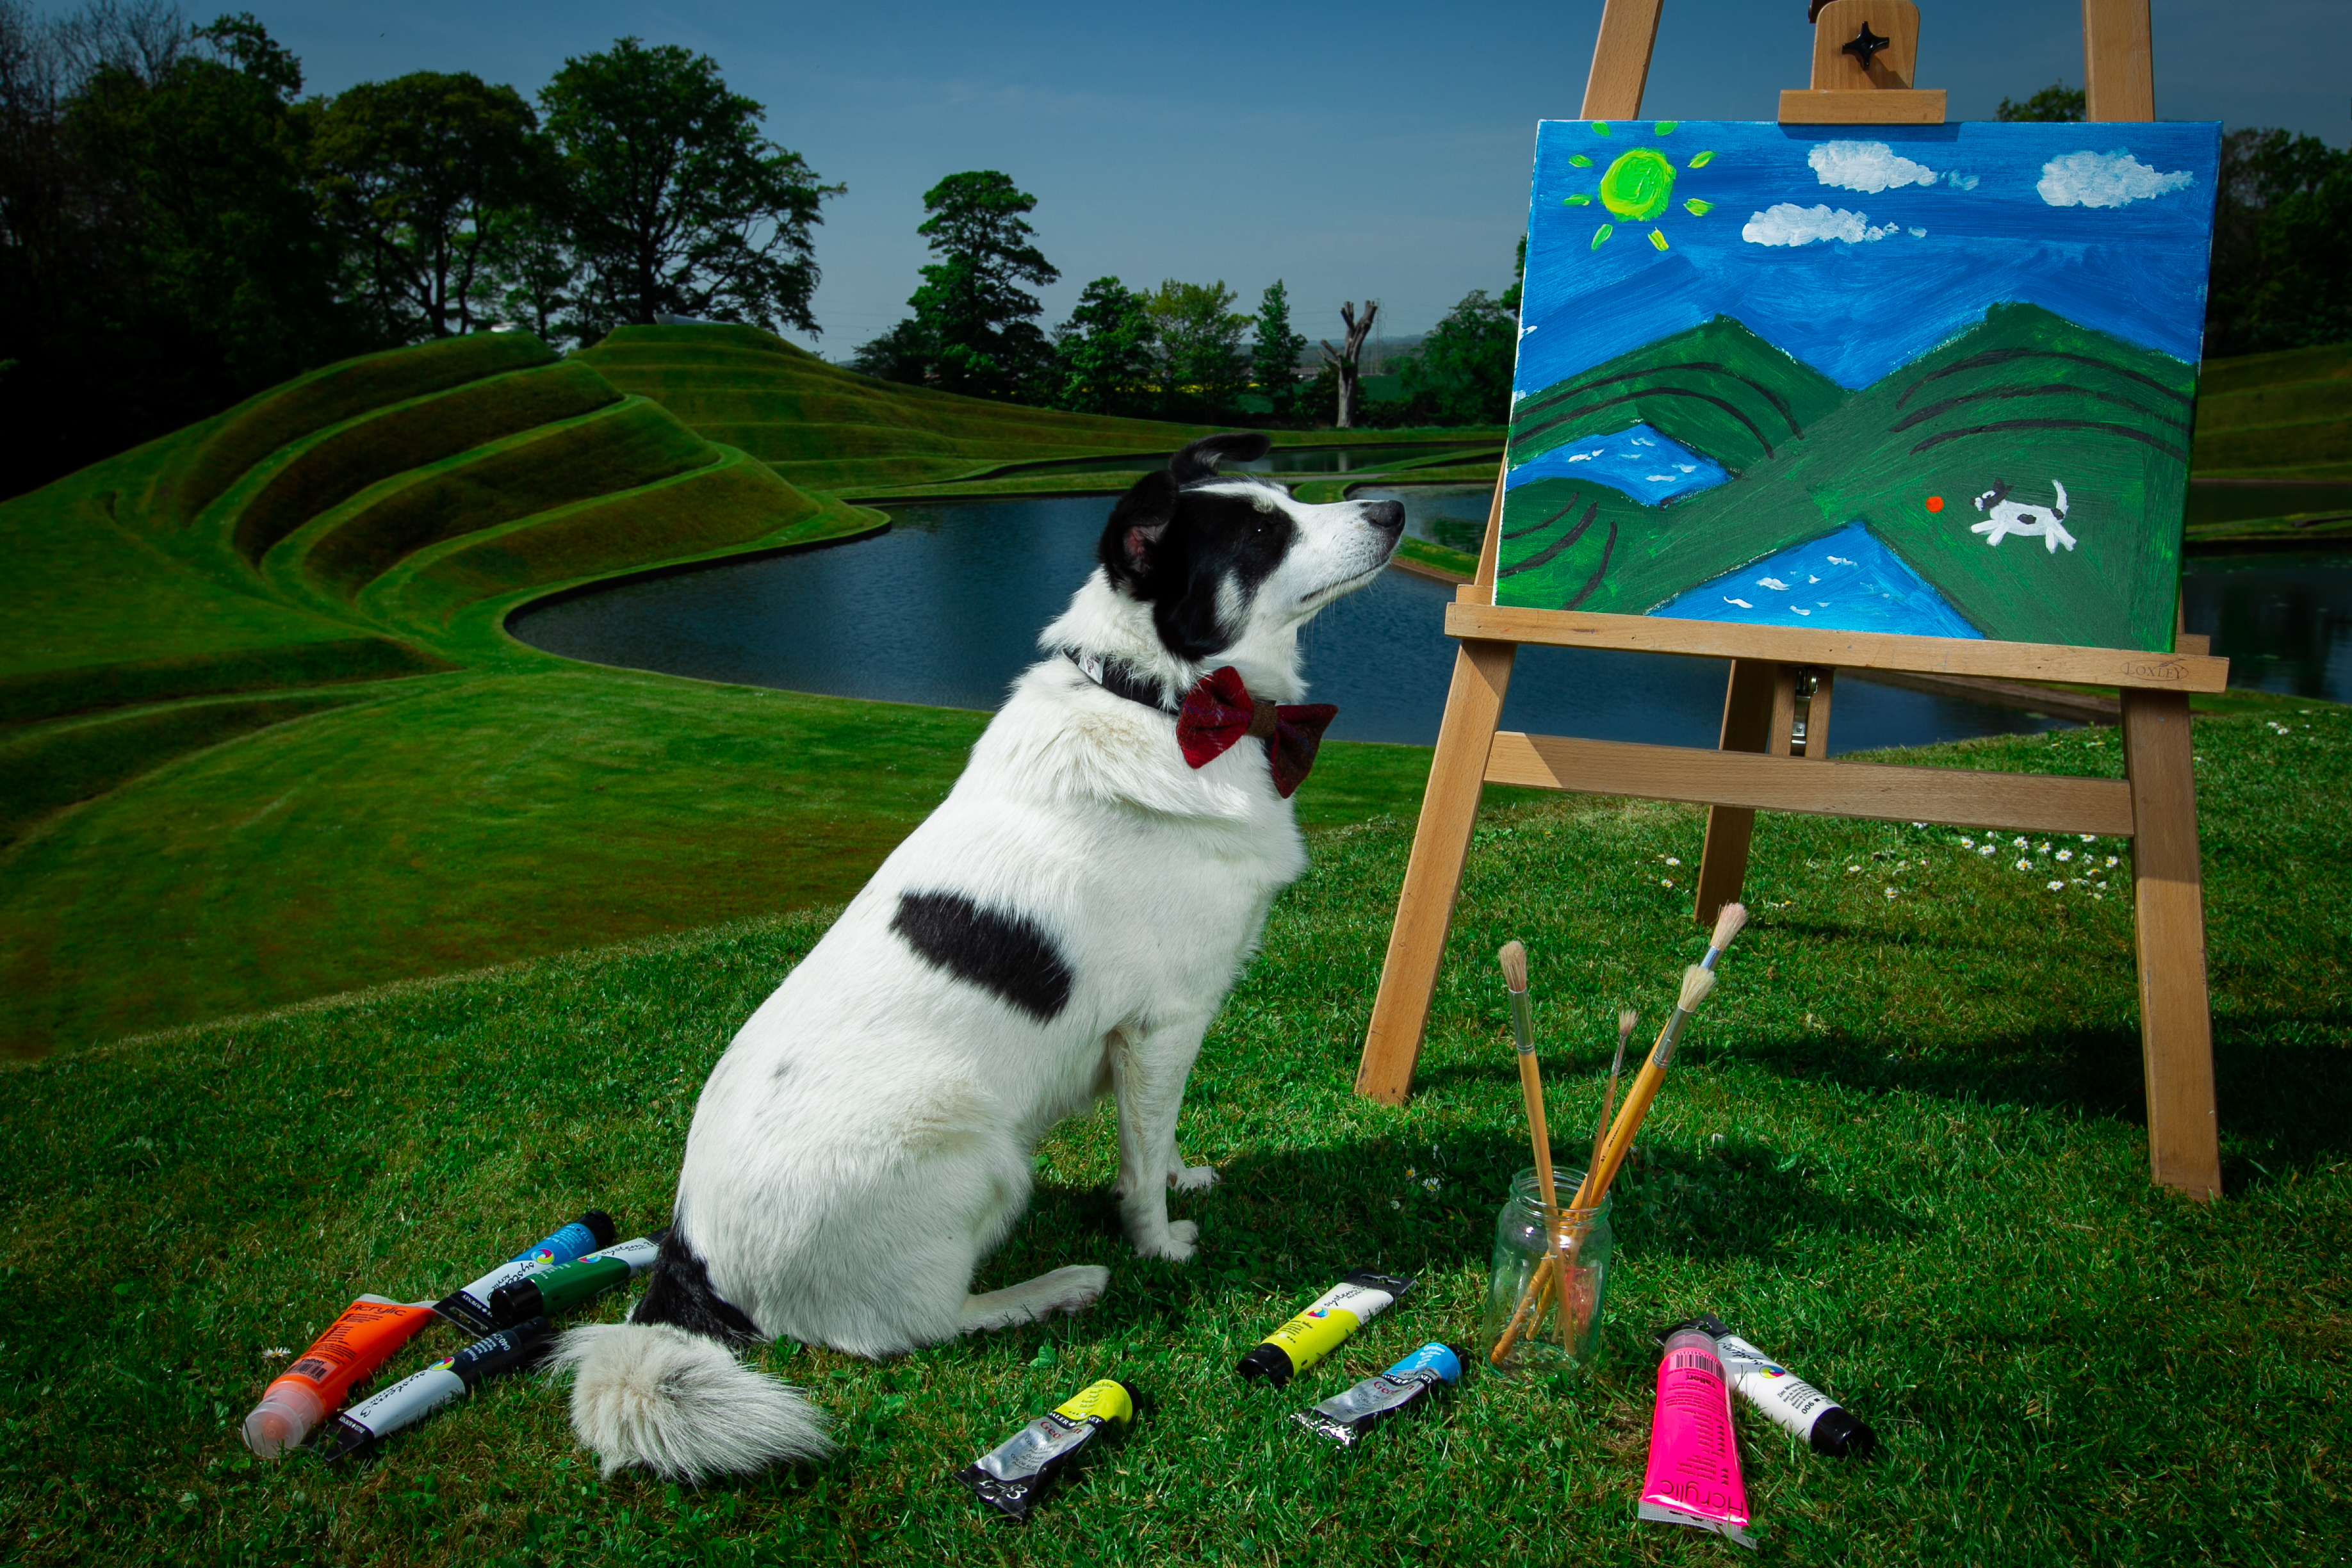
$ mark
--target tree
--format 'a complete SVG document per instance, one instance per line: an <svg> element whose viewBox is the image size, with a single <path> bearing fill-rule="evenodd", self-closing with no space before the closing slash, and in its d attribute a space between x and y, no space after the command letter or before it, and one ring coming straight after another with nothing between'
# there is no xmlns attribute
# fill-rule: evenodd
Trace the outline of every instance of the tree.
<svg viewBox="0 0 2352 1568"><path fill-rule="evenodd" d="M612 322L651 323L658 313L676 313L818 332L809 307L819 279L812 235L824 200L846 188L823 184L802 157L761 135L762 106L727 89L715 61L676 46L648 47L625 37L605 52L568 59L540 95L547 129L562 161L567 235L584 274L583 312L592 330Z"/></svg>
<svg viewBox="0 0 2352 1568"><path fill-rule="evenodd" d="M944 390L1007 400L1024 396L1048 401L1056 389L1054 354L1045 335L1034 323L1044 307L1020 285L1047 286L1060 276L1032 242L1035 232L1024 218L1037 202L1000 171L973 171L949 175L924 195L927 218L917 227L938 259L921 268L923 281L909 300L914 316L860 350L853 363L870 374L936 385Z"/></svg>
<svg viewBox="0 0 2352 1568"><path fill-rule="evenodd" d="M571 247L562 213L561 183L551 178L524 203L487 214L481 265L483 289L498 319L528 328L552 346L581 337L585 326L580 320L580 265ZM537 162L543 170L551 162L542 155Z"/></svg>
<svg viewBox="0 0 2352 1568"><path fill-rule="evenodd" d="M361 292L380 312L387 335L404 341L464 333L477 325L476 294L497 227L541 185L535 113L513 87L487 85L473 74L422 71L384 82L358 84L334 99L320 117L310 149L320 190L349 243Z"/></svg>
<svg viewBox="0 0 2352 1568"><path fill-rule="evenodd" d="M1297 369L1308 341L1291 327L1286 285L1279 278L1265 289L1255 321L1255 332L1250 357L1251 378L1269 405L1274 420L1284 423L1297 417L1301 389Z"/></svg>
<svg viewBox="0 0 2352 1568"><path fill-rule="evenodd" d="M1230 310L1236 297L1221 280L1206 286L1168 279L1145 302L1157 339L1162 417L1192 416L1205 422L1220 422L1234 411L1249 377L1241 341L1253 318Z"/></svg>
<svg viewBox="0 0 2352 1568"><path fill-rule="evenodd" d="M0 492L26 487L197 419L303 369L381 343L338 298L340 252L305 176L306 143L313 112L299 101L300 66L248 15L191 29L174 10L152 5L98 6L60 23L42 25L14 7L0 16L0 358L17 362L0 381L0 416L21 459L8 466Z"/></svg>
<svg viewBox="0 0 2352 1568"><path fill-rule="evenodd" d="M1354 427L1360 382L1360 362L1362 344L1368 337L1379 310L1377 301L1367 300L1360 321L1355 316L1353 301L1343 303L1340 313L1345 330L1342 348L1335 350L1327 339L1318 342L1324 362L1336 376L1336 426L1343 429Z"/></svg>
<svg viewBox="0 0 2352 1568"><path fill-rule="evenodd" d="M2224 136L2219 178L2205 353L2217 356L2317 345L2352 338L2352 151L2337 151L2314 136L2248 128Z"/></svg>
<svg viewBox="0 0 2352 1568"><path fill-rule="evenodd" d="M1128 289L1117 277L1103 277L1087 283L1072 315L1054 334L1062 381L1054 405L1075 412L1145 416L1155 411L1156 389L1155 324L1143 295Z"/></svg>
<svg viewBox="0 0 2352 1568"><path fill-rule="evenodd" d="M1474 289L1424 338L1417 353L1402 363L1402 378L1414 422L1445 425L1501 425L1508 419L1517 331L1517 313L1481 289Z"/></svg>
<svg viewBox="0 0 2352 1568"><path fill-rule="evenodd" d="M2086 111L2086 91L2082 89L2066 89L2062 79L2021 102L2015 102L2004 97L1997 110L1997 120L2004 121L2078 122L2084 121Z"/></svg>

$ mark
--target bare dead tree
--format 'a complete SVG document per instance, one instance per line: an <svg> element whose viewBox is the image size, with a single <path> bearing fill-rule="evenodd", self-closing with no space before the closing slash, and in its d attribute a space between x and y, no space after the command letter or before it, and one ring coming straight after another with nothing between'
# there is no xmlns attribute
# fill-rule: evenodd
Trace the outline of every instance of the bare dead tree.
<svg viewBox="0 0 2352 1568"><path fill-rule="evenodd" d="M1343 348L1336 351L1327 339L1319 341L1324 362L1336 369L1338 381L1337 428L1353 428L1360 382L1360 362L1362 346L1375 321L1379 308L1377 300L1367 300L1360 320L1357 318L1353 301L1343 303L1340 313L1345 330Z"/></svg>

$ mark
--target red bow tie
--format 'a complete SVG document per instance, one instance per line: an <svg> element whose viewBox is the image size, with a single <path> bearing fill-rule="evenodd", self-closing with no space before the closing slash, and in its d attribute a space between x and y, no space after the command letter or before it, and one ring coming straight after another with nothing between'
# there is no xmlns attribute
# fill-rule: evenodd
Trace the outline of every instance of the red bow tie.
<svg viewBox="0 0 2352 1568"><path fill-rule="evenodd" d="M1337 708L1329 704L1281 705L1252 696L1235 668L1222 667L1201 679L1187 693L1177 721L1177 736L1187 765L1198 770L1246 737L1266 738L1273 778L1279 795L1287 799L1310 771L1322 734L1336 716Z"/></svg>

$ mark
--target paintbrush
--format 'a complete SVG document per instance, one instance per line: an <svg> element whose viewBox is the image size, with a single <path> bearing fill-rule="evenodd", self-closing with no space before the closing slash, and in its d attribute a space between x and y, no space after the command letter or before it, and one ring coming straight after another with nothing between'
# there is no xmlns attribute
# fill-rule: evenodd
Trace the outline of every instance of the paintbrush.
<svg viewBox="0 0 2352 1568"><path fill-rule="evenodd" d="M1719 911L1708 947L1700 963L1700 967L1711 971L1715 969L1720 957L1748 921L1749 914L1743 904L1734 902L1724 905Z"/></svg>
<svg viewBox="0 0 2352 1568"><path fill-rule="evenodd" d="M1613 1109L1627 1044L1639 1021L1639 1012L1626 1008L1618 1015L1619 1035L1616 1051L1606 1087L1603 1102L1595 1124L1591 1154L1587 1166L1588 1172L1599 1163L1611 1113Z"/></svg>
<svg viewBox="0 0 2352 1568"><path fill-rule="evenodd" d="M1695 963L1685 971L1676 1006L1661 1029L1654 1047L1630 1089L1609 1131L1601 1156L1588 1172L1572 1203L1579 1209L1599 1205L1625 1158L1642 1121L1663 1084L1685 1026L1715 988L1717 975Z"/></svg>
<svg viewBox="0 0 2352 1568"><path fill-rule="evenodd" d="M1533 1042L1526 950L1515 940L1500 949L1497 955L1508 993L1523 1096L1527 1107L1537 1184L1548 1237L1546 1261L1518 1301L1512 1319L1491 1355L1497 1365L1519 1335L1530 1307L1540 1312L1540 1293L1534 1289L1537 1280L1549 1280L1559 1268L1559 1235L1556 1227L1559 1212L1539 1070Z"/></svg>
<svg viewBox="0 0 2352 1568"><path fill-rule="evenodd" d="M1526 949L1515 940L1500 949L1497 955L1508 993L1522 1089L1528 1113L1538 1185L1542 1203L1549 1209L1558 1207L1539 1070L1533 1042Z"/></svg>

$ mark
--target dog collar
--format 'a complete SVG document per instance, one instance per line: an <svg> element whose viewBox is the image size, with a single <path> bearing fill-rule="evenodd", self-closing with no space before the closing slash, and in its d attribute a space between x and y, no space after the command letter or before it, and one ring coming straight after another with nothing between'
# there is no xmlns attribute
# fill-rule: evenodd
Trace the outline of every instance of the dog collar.
<svg viewBox="0 0 2352 1568"><path fill-rule="evenodd" d="M1122 660L1065 647L1061 651L1087 679L1111 694L1173 716L1181 706L1169 697L1165 684L1155 679L1138 675Z"/></svg>

